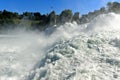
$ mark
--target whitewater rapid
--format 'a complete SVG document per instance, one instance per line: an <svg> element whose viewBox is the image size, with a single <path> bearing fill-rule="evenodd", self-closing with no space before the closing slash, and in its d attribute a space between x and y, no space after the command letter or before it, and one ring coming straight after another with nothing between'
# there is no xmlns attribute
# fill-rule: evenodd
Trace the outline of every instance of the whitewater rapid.
<svg viewBox="0 0 120 80"><path fill-rule="evenodd" d="M91 22L81 25L77 25L75 22L71 23L67 23L58 27L52 28L55 29L51 34L47 36L47 35L43 33L39 33L23 32L22 34L18 34L16 38L12 37L13 38L0 38L0 62L1 60L0 67L0 80L120 80L120 23L120 15L118 14L113 13L110 13L106 14L102 14L91 20ZM45 33L49 33L49 30L53 30L51 29L47 29Z"/></svg>

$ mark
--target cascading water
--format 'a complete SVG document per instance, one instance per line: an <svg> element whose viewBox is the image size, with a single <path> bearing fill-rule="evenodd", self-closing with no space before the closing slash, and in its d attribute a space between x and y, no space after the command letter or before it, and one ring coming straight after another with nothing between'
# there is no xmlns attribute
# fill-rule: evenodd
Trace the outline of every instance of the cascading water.
<svg viewBox="0 0 120 80"><path fill-rule="evenodd" d="M0 80L120 80L120 53L119 55L120 49L120 15L113 13L110 13L106 14L102 14L93 19L90 23L85 24L81 25L77 25L76 23L67 23L56 28L54 28L55 30L49 35L45 34L48 33L52 29L47 29L45 33L24 32L21 33L23 34L18 34L13 37L1 37L0 42L0 62L1 60L0 67Z"/></svg>

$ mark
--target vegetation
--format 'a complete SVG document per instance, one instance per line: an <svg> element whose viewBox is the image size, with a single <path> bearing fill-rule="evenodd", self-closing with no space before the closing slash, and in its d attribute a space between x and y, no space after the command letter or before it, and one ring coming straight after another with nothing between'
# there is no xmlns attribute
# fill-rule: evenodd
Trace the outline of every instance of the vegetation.
<svg viewBox="0 0 120 80"><path fill-rule="evenodd" d="M83 14L80 18L80 14L81 13L77 12L73 14L73 12L71 10L67 9L63 11L58 15L55 11L50 12L52 13L46 14L42 14L39 12L24 12L21 14L16 13L18 12L11 12L6 10L0 11L0 30L7 29L14 29L19 27L23 27L27 29L31 29L33 30L37 29L39 30L43 30L47 28L49 26L57 25L66 23L67 22L71 22L75 21L79 24L87 23L88 22L92 20L92 19L100 14L105 14L111 12L120 13L120 3L116 2L109 2L107 5L107 7L103 7L99 10L95 10L94 12L89 12L88 14L84 15Z"/></svg>

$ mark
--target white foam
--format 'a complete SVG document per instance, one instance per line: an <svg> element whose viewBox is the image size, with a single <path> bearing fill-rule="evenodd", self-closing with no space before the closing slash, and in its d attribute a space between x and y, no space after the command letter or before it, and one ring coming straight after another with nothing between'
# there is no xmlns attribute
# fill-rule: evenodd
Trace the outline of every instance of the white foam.
<svg viewBox="0 0 120 80"><path fill-rule="evenodd" d="M95 32L108 31L115 31L115 30L119 31L120 29L120 23L119 25L120 21L120 15L118 14L113 13L110 13L106 14L102 14L93 19L88 25L86 29L86 32L90 31L91 32Z"/></svg>
<svg viewBox="0 0 120 80"><path fill-rule="evenodd" d="M67 23L58 27L54 27L55 30L51 29L47 29L46 32L41 32L41 33L21 31L19 32L14 32L15 37L8 37L4 36L0 37L0 62L1 60L0 67L0 79L3 80L35 80L92 80L90 79L99 80L119 80L120 78L120 57L120 53L119 55L120 49L120 23L120 17L118 14L112 13L108 13L110 14L103 14L99 16L94 19L89 23L81 25L77 25L75 22L71 23ZM51 31L48 30L53 30Z"/></svg>

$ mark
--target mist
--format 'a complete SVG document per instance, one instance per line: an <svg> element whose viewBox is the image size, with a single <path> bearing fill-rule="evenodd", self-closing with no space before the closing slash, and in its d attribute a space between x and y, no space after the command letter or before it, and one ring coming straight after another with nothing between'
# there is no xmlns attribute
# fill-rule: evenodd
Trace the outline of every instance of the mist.
<svg viewBox="0 0 120 80"><path fill-rule="evenodd" d="M72 80L91 80L89 79L101 80L120 79L119 74L120 74L119 69L119 62L120 64L119 55L119 50L120 28L119 29L120 15L118 14L113 13L110 13L106 14L102 14L96 17L90 22L85 24L79 25L74 22L72 23L67 23L58 27L54 27L55 31L49 28L45 33L44 32L41 39L42 43L40 43L45 45L46 46L42 47L43 53L42 51L43 56L42 57L40 56L42 59L39 58L39 60L35 66L35 68L28 73L23 76L22 75L22 79L29 80L38 80L36 79L43 80L65 80L63 79ZM52 34L47 35L46 32ZM49 32L50 29L50 31L52 30L54 32ZM48 42L48 43L45 42L49 41ZM49 49L48 47L49 44Z"/></svg>
<svg viewBox="0 0 120 80"><path fill-rule="evenodd" d="M101 14L96 17L89 22L87 23L82 24L78 24L75 22L66 22L65 24L57 26L51 26L47 28L43 31L36 31L21 29L16 29L8 31L7 34L1 34L0 37L0 62L1 60L0 67L0 80L39 80L63 80L67 79L72 80L87 80L92 79L92 75L94 75L94 73L90 72L90 70L94 72L96 71L96 75L97 74L95 79L102 80L109 80L111 79L110 75L113 73L107 64L110 64L112 68L118 67L119 60L117 57L119 52L119 48L120 26L119 21L120 23L120 15L112 12L111 13ZM106 67L110 70L105 71L111 73L106 77L100 75L104 75L104 72L100 73L99 69L95 68L96 66L100 67L102 71L104 71L104 67ZM116 65L111 65L110 61L105 61L106 60L112 60L110 59L115 59L116 63L112 63ZM104 66L100 60L101 60L103 59L104 64L108 66ZM119 73L116 70L115 74ZM72 60L73 62L71 66L71 64ZM88 67L84 65L86 65L87 63ZM102 65L103 67L99 66ZM88 77L84 76L87 75ZM114 58L111 57L114 56ZM114 79L113 76L112 79ZM105 60L104 59L105 56Z"/></svg>
<svg viewBox="0 0 120 80"><path fill-rule="evenodd" d="M26 30L22 28L23 29L16 29L7 31L7 34L1 34L0 37L0 62L1 60L0 67L0 79L3 80L18 80L20 76L21 77L26 74L30 71L36 68L36 65L40 63L38 62L41 61L46 55L49 49L53 47L56 44L69 39L76 35L78 35L80 29L78 27L77 23L75 22L71 23L67 23L63 25L59 26L56 26L48 28L44 31L40 32L41 31L34 31Z"/></svg>

